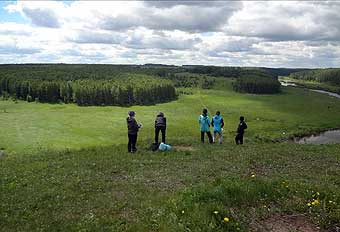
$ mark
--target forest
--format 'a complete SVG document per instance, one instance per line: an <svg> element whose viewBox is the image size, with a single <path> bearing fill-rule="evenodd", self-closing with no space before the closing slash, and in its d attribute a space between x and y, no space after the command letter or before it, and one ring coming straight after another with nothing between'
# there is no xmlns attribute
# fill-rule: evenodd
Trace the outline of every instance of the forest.
<svg viewBox="0 0 340 232"><path fill-rule="evenodd" d="M306 81L314 81L324 83L328 83L333 85L340 86L340 69L338 68L332 68L328 69L319 69L307 71L302 71L290 74L290 78Z"/></svg>
<svg viewBox="0 0 340 232"><path fill-rule="evenodd" d="M0 67L0 95L7 97L13 97L20 100L55 103L61 102L68 103L76 103L81 106L100 105L117 105L121 106L138 105L146 105L170 101L176 99L176 91L173 83L169 80L161 79L142 74L134 74L128 73L130 67L123 66L114 68L104 65L18 65L16 66L10 65Z"/></svg>
<svg viewBox="0 0 340 232"><path fill-rule="evenodd" d="M242 92L258 94L270 94L279 93L281 90L281 85L277 78L269 76L261 76L247 75L236 79L236 80L233 84L233 89L238 92Z"/></svg>
<svg viewBox="0 0 340 232"><path fill-rule="evenodd" d="M158 103L171 101L177 98L176 87L211 89L215 83L215 77L230 78L236 79L234 86L235 90L240 92L259 93L273 93L279 91L277 77L269 72L261 68L224 67L212 66L180 66L149 64L141 65L69 64L25 64L23 65L0 65L0 94L5 98L11 97L16 99L25 100L29 102L68 103L75 103L81 106L102 105L117 105L121 106L140 105L148 105Z"/></svg>

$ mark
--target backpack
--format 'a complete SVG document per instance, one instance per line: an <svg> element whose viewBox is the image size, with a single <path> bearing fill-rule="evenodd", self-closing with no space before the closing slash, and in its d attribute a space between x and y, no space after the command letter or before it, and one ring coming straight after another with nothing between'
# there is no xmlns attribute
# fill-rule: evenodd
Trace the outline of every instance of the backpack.
<svg viewBox="0 0 340 232"><path fill-rule="evenodd" d="M156 126L165 126L165 118L163 117L157 117L156 120Z"/></svg>
<svg viewBox="0 0 340 232"><path fill-rule="evenodd" d="M159 146L159 150L164 151L172 150L171 149L172 147L170 145L163 143L162 142Z"/></svg>

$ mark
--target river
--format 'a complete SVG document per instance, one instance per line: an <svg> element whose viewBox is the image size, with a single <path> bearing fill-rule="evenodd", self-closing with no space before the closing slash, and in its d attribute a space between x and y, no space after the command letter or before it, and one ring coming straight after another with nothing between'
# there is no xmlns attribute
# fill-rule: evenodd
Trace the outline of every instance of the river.
<svg viewBox="0 0 340 232"><path fill-rule="evenodd" d="M300 138L296 138L295 137L294 142L301 144L325 144L336 143L340 143L340 130L329 130L319 134L307 136ZM326 94L332 97L339 98L340 100L340 94L335 93L322 90L310 89L308 90L322 94ZM282 86L297 86L297 85L291 82L287 82L284 81L280 82Z"/></svg>
<svg viewBox="0 0 340 232"><path fill-rule="evenodd" d="M331 130L315 135L308 136L301 138L296 138L293 140L297 143L302 144L323 144L340 143L340 130Z"/></svg>

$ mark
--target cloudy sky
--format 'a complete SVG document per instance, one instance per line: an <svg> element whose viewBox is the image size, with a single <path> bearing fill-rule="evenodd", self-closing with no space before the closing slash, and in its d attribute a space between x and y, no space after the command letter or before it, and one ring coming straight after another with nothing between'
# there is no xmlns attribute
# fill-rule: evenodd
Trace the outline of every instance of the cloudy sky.
<svg viewBox="0 0 340 232"><path fill-rule="evenodd" d="M311 2L307 1L190 1L102 1L12 1L6 2L0 1L0 63L83 63L142 64L146 63L223 65L230 66L304 67L340 67L340 2L330 1Z"/></svg>

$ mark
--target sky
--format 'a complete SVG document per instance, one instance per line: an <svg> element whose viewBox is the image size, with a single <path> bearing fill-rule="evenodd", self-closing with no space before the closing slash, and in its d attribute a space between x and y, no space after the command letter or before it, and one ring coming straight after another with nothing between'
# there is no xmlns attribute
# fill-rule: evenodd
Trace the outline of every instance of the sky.
<svg viewBox="0 0 340 232"><path fill-rule="evenodd" d="M331 67L340 67L340 1L144 1L0 1L0 63L87 63L132 64L159 63L163 64L182 65L250 66L302 68Z"/></svg>

